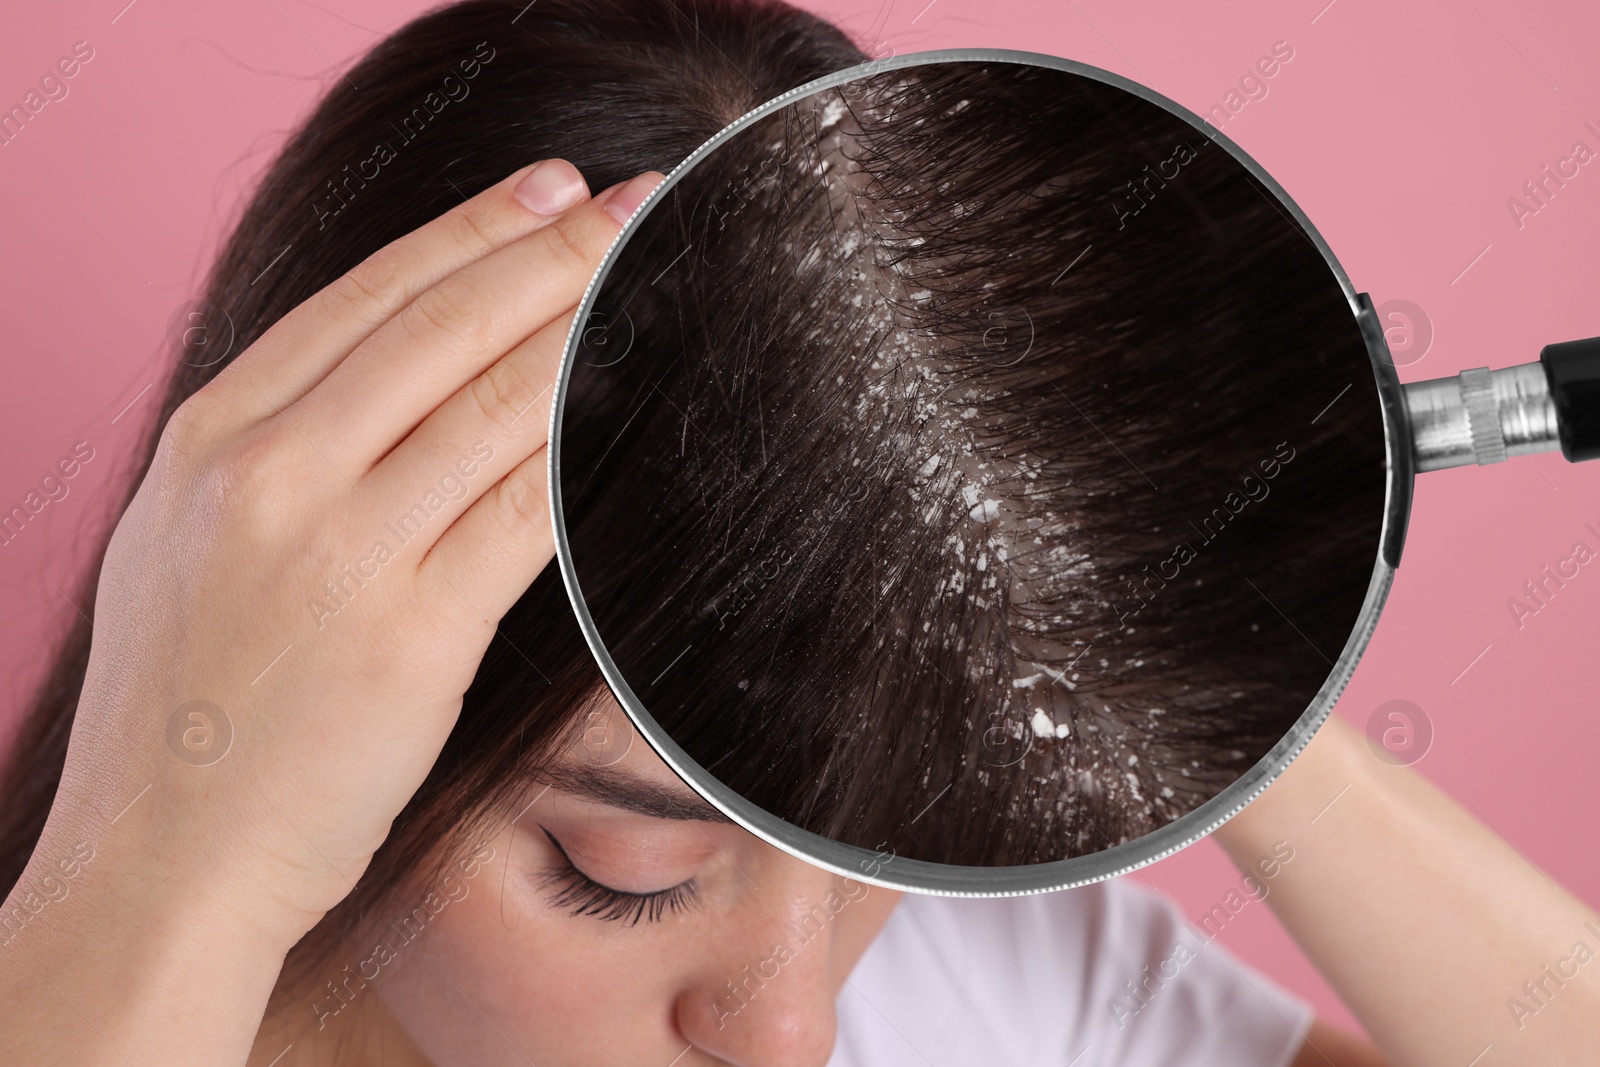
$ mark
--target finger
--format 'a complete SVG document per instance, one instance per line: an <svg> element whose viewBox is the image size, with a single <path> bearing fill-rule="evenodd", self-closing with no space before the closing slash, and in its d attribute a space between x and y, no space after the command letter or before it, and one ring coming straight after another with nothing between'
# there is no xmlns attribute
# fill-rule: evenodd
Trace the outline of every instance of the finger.
<svg viewBox="0 0 1600 1067"><path fill-rule="evenodd" d="M525 167L414 231L378 250L280 319L203 390L246 418L261 418L287 407L304 396L361 342L432 285L470 263L552 223L563 212L588 198L588 188L576 168L563 159L548 159Z"/></svg>
<svg viewBox="0 0 1600 1067"><path fill-rule="evenodd" d="M555 553L548 493L547 449L541 447L485 492L432 546L417 569L417 580L432 597L460 601L488 623L497 623L547 566Z"/></svg>
<svg viewBox="0 0 1600 1067"><path fill-rule="evenodd" d="M663 176L651 171L566 213L549 225L466 266L427 289L359 345L286 414L335 467L349 476L362 477L442 403L526 338L575 307L620 228Z"/></svg>
<svg viewBox="0 0 1600 1067"><path fill-rule="evenodd" d="M487 491L546 443L554 385L576 308L558 317L456 392L368 473L362 484L363 497L380 510L373 518L423 554Z"/></svg>

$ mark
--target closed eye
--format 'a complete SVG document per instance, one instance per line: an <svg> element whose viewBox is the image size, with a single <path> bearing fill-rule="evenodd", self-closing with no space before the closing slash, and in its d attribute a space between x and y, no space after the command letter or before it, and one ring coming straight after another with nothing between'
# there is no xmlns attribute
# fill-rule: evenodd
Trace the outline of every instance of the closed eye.
<svg viewBox="0 0 1600 1067"><path fill-rule="evenodd" d="M541 828L561 860L542 873L540 887L553 891L548 901L551 905L568 909L577 915L585 915L630 926L636 925L641 919L651 922L659 921L665 914L680 912L690 906L697 898L693 878L662 890L645 893L620 890L601 884L582 872L573 862L565 848L548 829Z"/></svg>

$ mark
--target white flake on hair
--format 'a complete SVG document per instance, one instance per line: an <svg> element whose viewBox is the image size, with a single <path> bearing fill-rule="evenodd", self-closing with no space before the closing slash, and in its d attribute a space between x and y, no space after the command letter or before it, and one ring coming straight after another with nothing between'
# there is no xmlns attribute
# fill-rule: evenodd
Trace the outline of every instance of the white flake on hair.
<svg viewBox="0 0 1600 1067"><path fill-rule="evenodd" d="M834 95L825 104L819 117L819 129L827 129L837 124L847 111L847 107L842 95Z"/></svg>

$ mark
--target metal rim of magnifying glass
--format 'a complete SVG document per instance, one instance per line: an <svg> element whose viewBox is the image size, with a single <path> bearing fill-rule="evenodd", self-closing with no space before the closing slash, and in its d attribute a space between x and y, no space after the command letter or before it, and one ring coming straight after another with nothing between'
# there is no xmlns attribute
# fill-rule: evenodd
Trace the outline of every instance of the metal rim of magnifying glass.
<svg viewBox="0 0 1600 1067"><path fill-rule="evenodd" d="M640 734L681 779L738 825L786 852L839 875L885 888L951 896L1012 896L1069 888L1127 873L1172 854L1212 832L1266 788L1298 754L1331 711L1371 637L1397 567L1408 517L1413 477L1407 417L1400 385L1380 324L1367 296L1356 292L1328 245L1292 199L1260 165L1203 118L1147 87L1101 68L1049 55L1014 50L954 49L912 53L873 60L803 84L752 110L720 131L673 169L636 210L614 240L586 290L570 328L553 401L548 442L549 494L558 563L579 626L613 693ZM890 70L946 62L1014 63L1058 70L1108 84L1164 108L1228 151L1305 231L1344 292L1365 341L1377 382L1384 423L1386 458L1385 506L1374 569L1355 627L1315 698L1283 738L1236 781L1185 815L1127 843L1082 856L1025 866L958 866L900 857L839 842L788 823L729 789L692 759L653 719L610 655L582 596L564 521L560 476L560 433L567 388L584 328L600 290L628 240L654 206L691 168L734 136L767 115L813 93Z"/></svg>

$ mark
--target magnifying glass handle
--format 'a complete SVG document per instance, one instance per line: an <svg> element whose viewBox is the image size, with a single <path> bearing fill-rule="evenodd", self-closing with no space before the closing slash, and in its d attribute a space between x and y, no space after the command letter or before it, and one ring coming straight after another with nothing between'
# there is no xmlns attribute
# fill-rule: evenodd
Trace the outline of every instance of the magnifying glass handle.
<svg viewBox="0 0 1600 1067"><path fill-rule="evenodd" d="M1547 345L1541 352L1539 361L1491 371L1487 366L1463 371L1457 376L1411 383L1403 386L1411 432L1415 469L1420 472L1473 464L1488 465L1516 456L1559 450L1571 462L1600 458L1600 337Z"/></svg>

